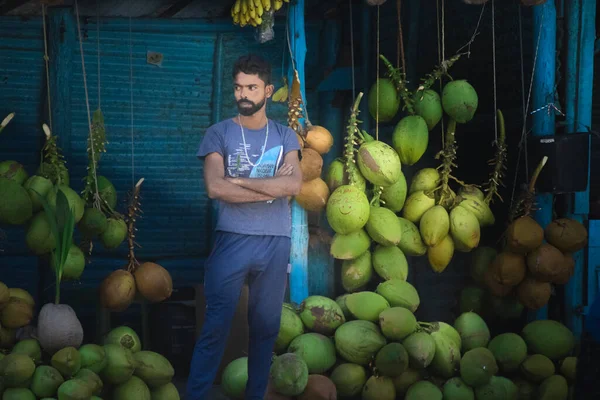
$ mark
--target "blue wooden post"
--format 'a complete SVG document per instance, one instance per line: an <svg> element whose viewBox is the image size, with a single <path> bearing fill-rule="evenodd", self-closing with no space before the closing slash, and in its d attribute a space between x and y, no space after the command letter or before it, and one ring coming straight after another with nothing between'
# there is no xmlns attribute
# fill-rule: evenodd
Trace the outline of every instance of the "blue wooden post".
<svg viewBox="0 0 600 400"><path fill-rule="evenodd" d="M567 133L584 132L590 130L592 115L592 92L594 72L595 28L596 2L592 0L573 0L566 3L567 19L567 62L566 103ZM584 284L585 250L573 254L575 265L574 274L566 286L565 302L566 318L566 323L576 336L580 336L583 329L583 321L581 317L580 309L584 305L583 292ZM588 185L585 191L575 193L571 211L568 216L586 224L589 212L589 189L590 165L588 164ZM594 281L596 277L595 268L589 268L588 285L596 286ZM594 297L588 297L588 304L593 303ZM596 260L590 259L590 265L595 266ZM596 293L592 288L589 293Z"/></svg>
<svg viewBox="0 0 600 400"><path fill-rule="evenodd" d="M533 7L533 49L534 55L537 47L537 59L534 68L532 102L531 110L536 110L554 101L554 95L556 55L556 10L554 1L549 1L543 4ZM533 114L533 124L532 128L534 136L546 136L555 134L555 116L553 111L542 110ZM535 214L536 221L544 228L552 221L553 195L546 193L541 193L536 196L537 210ZM547 307L543 307L530 317L537 319L547 319L548 315ZM530 170L537 164L542 160L529 160ZM539 48L538 43L539 36Z"/></svg>
<svg viewBox="0 0 600 400"><path fill-rule="evenodd" d="M71 125L71 95L73 55L76 44L76 22L71 8L49 8L48 19L49 73L50 94L51 98L52 134L59 136L60 145L67 155L70 147ZM40 135L43 133L40 126Z"/></svg>
<svg viewBox="0 0 600 400"><path fill-rule="evenodd" d="M306 211L294 200L292 200L292 217L291 250L290 261L291 265L290 282L290 299L292 303L300 304L309 294L308 289L308 237L309 237ZM288 80L290 88L294 80L295 67L300 81L302 97L304 101L304 107L307 106L304 77L304 71L306 51L306 42L304 22L304 0L298 0L294 3L289 5L288 23L290 44L293 61L289 63Z"/></svg>

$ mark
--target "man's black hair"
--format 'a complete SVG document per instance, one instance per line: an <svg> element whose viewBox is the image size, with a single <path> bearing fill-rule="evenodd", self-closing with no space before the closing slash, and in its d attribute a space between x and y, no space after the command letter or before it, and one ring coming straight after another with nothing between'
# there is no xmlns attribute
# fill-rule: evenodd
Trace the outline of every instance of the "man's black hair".
<svg viewBox="0 0 600 400"><path fill-rule="evenodd" d="M233 67L233 71L232 76L234 80L240 72L250 75L258 75L260 79L264 81L266 86L271 84L271 64L267 61L259 56L254 54L248 54L250 55L245 55L238 58Z"/></svg>

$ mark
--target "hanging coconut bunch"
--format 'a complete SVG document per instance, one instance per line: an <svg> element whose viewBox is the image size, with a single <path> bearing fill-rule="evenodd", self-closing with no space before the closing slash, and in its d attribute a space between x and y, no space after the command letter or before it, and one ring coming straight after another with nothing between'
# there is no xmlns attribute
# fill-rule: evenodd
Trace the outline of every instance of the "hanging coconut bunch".
<svg viewBox="0 0 600 400"><path fill-rule="evenodd" d="M151 262L140 263L135 256L135 249L138 245L135 240L136 232L135 224L141 213L140 204L140 191L144 178L140 178L130 195L126 227L129 250L128 263L126 267L114 271L105 278L99 288L100 301L103 307L111 311L120 312L126 310L134 300L137 294L151 303L161 302L170 297L172 292L172 280L168 271L157 263Z"/></svg>

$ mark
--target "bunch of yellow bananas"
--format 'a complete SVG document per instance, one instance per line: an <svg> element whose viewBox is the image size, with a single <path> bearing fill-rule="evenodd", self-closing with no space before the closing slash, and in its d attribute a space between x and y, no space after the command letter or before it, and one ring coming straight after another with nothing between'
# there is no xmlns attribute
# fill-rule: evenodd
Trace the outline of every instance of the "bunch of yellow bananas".
<svg viewBox="0 0 600 400"><path fill-rule="evenodd" d="M289 3L289 0L236 0L231 9L231 14L234 24L239 25L242 27L249 25L256 27L262 24L262 16L265 11L270 11L272 8L275 12L282 7L284 2Z"/></svg>

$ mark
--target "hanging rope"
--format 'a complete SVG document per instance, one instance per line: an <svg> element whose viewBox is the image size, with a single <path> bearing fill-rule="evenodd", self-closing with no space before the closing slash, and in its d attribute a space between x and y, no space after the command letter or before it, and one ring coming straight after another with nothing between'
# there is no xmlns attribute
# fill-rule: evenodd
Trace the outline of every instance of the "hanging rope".
<svg viewBox="0 0 600 400"><path fill-rule="evenodd" d="M48 101L48 115L50 131L52 132L53 128L52 123L52 114L50 90L49 64L48 43L47 37L46 14L46 4L42 4L42 17L43 23L44 45L44 55L46 75L47 103Z"/></svg>
<svg viewBox="0 0 600 400"><path fill-rule="evenodd" d="M97 69L98 91L98 108L101 109L101 82L100 59L100 32L99 25L100 27L99 8L99 0L96 0L96 24L97 44L96 42L97 48Z"/></svg>
<svg viewBox="0 0 600 400"><path fill-rule="evenodd" d="M493 67L493 85L494 107L493 113L494 117L495 141L498 142L498 130L497 111L496 113L497 107L497 100L496 65L496 59L495 24L495 7L494 0L492 0L492 45Z"/></svg>
<svg viewBox="0 0 600 400"><path fill-rule="evenodd" d="M405 58L403 40L403 34L401 18L401 0L397 0L396 7L397 5L397 11L398 33L398 50L397 55L398 53L397 67L400 68L400 62L402 66L402 70L405 75L407 74Z"/></svg>
<svg viewBox="0 0 600 400"><path fill-rule="evenodd" d="M444 22L444 0L442 0L441 13L440 12L440 0L436 0L436 14L437 20L438 44L438 65L440 65L444 59L445 47L444 40L445 42L445 35L444 31L445 27ZM440 121L441 127L441 138L442 144L441 148L444 149L445 145L445 129L443 117ZM440 92L441 94L443 90L443 85L441 77L439 80Z"/></svg>
<svg viewBox="0 0 600 400"><path fill-rule="evenodd" d="M379 61L380 47L380 5L377 5L377 25L376 60L376 94L377 98L376 105L376 140L380 139L379 138L379 89L380 65Z"/></svg>
<svg viewBox="0 0 600 400"><path fill-rule="evenodd" d="M135 185L135 166L134 133L134 120L133 97L133 60L132 52L133 54L132 39L131 8L130 6L129 19L129 73L130 95L130 123L131 145L131 173L132 187L136 186Z"/></svg>
<svg viewBox="0 0 600 400"><path fill-rule="evenodd" d="M351 52L351 58L352 78L352 84L353 102L355 98L356 100L355 78L355 70L354 47L353 23L353 21L352 0L349 0L349 7L350 13L349 11L350 19L350 30Z"/></svg>

